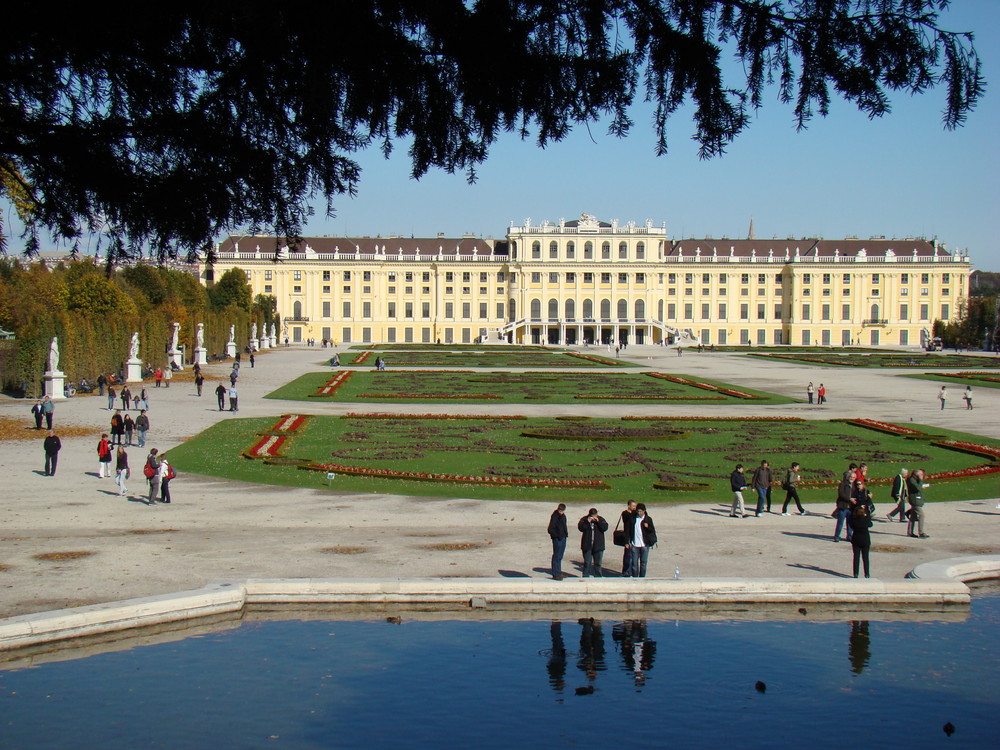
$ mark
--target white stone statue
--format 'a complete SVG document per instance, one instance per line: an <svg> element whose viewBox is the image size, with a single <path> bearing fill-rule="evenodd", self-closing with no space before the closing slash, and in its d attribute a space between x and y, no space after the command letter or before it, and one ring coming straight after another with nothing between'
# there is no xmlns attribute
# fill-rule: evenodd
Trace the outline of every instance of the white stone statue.
<svg viewBox="0 0 1000 750"><path fill-rule="evenodd" d="M235 325L231 325L229 331L229 337L227 343L231 344L235 344Z"/></svg>
<svg viewBox="0 0 1000 750"><path fill-rule="evenodd" d="M251 330L251 339L255 341L258 337L258 326L256 322L253 322Z"/></svg>
<svg viewBox="0 0 1000 750"><path fill-rule="evenodd" d="M130 354L129 358L132 360L137 360L139 357L139 351L140 343L139 336L138 332L134 332L131 338L130 349Z"/></svg>
<svg viewBox="0 0 1000 750"><path fill-rule="evenodd" d="M270 332L270 337L272 341L276 340L276 326L274 322L271 323Z"/></svg>
<svg viewBox="0 0 1000 750"><path fill-rule="evenodd" d="M179 334L180 322L175 322L172 324L173 328L171 348L170 352L174 352L178 351L179 339Z"/></svg>
<svg viewBox="0 0 1000 750"><path fill-rule="evenodd" d="M204 348L204 323L198 322L196 329L196 348L200 349Z"/></svg>
<svg viewBox="0 0 1000 750"><path fill-rule="evenodd" d="M53 337L50 344L48 363L48 370L51 372L59 372L59 354L58 337Z"/></svg>

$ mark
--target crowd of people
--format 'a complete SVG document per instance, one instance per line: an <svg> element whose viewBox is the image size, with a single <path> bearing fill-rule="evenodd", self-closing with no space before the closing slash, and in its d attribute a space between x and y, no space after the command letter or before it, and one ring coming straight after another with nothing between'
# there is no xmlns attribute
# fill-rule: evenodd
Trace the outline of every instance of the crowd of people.
<svg viewBox="0 0 1000 750"><path fill-rule="evenodd" d="M648 514L645 504L630 501L622 512L613 534L613 544L623 548L621 577L646 577L649 551L658 541L653 520ZM604 577L603 559L606 548L605 534L610 526L595 508L590 508L587 514L578 521L577 528L581 535L581 551L584 559L583 577ZM565 503L560 503L551 515L547 529L552 543L551 576L556 580L563 580L562 563L569 534Z"/></svg>

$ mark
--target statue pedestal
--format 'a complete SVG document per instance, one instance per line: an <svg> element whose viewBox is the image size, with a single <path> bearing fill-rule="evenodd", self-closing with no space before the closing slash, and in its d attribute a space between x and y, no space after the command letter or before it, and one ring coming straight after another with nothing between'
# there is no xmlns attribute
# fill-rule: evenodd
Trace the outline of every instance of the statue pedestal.
<svg viewBox="0 0 1000 750"><path fill-rule="evenodd" d="M272 348L276 348L278 344L277 343L277 337L276 335L272 335L271 337L270 335L270 347Z"/></svg>
<svg viewBox="0 0 1000 750"><path fill-rule="evenodd" d="M252 352L258 351L260 347L259 348L259 343L258 339L254 338L249 341L249 346Z"/></svg>
<svg viewBox="0 0 1000 750"><path fill-rule="evenodd" d="M44 395L48 396L52 401L61 400L65 400L65 395L64 391L65 385L65 374L60 371L46 371L43 376L44 388Z"/></svg>
<svg viewBox="0 0 1000 750"><path fill-rule="evenodd" d="M128 383L142 383L142 361L139 359L130 359L126 361L125 382Z"/></svg>
<svg viewBox="0 0 1000 750"><path fill-rule="evenodd" d="M195 356L194 363L201 365L208 365L207 356L207 349L204 347L196 347L194 351Z"/></svg>
<svg viewBox="0 0 1000 750"><path fill-rule="evenodd" d="M264 336L259 339L259 347L258 345L259 350L264 350L269 348L269 341L267 336Z"/></svg>
<svg viewBox="0 0 1000 750"><path fill-rule="evenodd" d="M234 358L237 350L235 342L227 342L226 347L226 355L231 358Z"/></svg>
<svg viewBox="0 0 1000 750"><path fill-rule="evenodd" d="M171 350L167 352L170 363L174 364L178 370L183 370L184 368L183 352L179 350Z"/></svg>

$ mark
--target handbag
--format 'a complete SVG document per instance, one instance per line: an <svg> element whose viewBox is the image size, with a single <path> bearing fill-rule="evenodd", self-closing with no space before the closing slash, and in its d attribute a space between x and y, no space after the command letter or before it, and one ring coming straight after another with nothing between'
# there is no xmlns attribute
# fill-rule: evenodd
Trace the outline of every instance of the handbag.
<svg viewBox="0 0 1000 750"><path fill-rule="evenodd" d="M623 547L627 546L627 536L625 530L617 528L623 523L620 516L613 534L613 545Z"/></svg>

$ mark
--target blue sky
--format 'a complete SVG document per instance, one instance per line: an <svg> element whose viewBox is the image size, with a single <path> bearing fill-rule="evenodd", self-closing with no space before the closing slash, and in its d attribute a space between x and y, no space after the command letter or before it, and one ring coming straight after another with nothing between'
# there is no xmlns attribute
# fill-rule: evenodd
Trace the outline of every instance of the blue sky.
<svg viewBox="0 0 1000 750"><path fill-rule="evenodd" d="M948 132L940 125L945 92L941 88L917 97L894 94L893 113L873 122L846 103L835 101L830 116L814 119L807 131L796 132L791 107L778 102L776 89L769 91L750 128L733 143L725 156L707 161L698 159L690 112L680 111L669 121L669 155L655 157L651 107L636 105L632 134L624 140L608 136L602 126L577 127L564 141L542 149L513 135L500 140L478 172L478 182L468 185L464 174L432 173L413 181L403 141L388 161L376 150L358 155L363 170L358 196L337 198L334 218L325 218L322 202L304 234L433 236L437 234L502 237L511 222L573 219L585 211L607 220L665 223L670 237L745 237L752 217L757 237L935 236L951 249L968 250L977 269L1000 270L1000 0L957 0L941 20L945 29L974 31L989 89L964 127ZM8 251L19 252L23 243L14 235Z"/></svg>
<svg viewBox="0 0 1000 750"><path fill-rule="evenodd" d="M378 152L360 156L363 172L358 197L337 199L334 219L324 219L321 204L307 234L432 236L469 234L502 237L510 221L576 219L583 210L607 220L665 223L671 237L711 236L746 237L751 216L757 237L923 236L969 252L977 269L1000 270L1000 0L957 0L941 20L945 29L974 31L989 87L965 126L949 132L940 124L945 92L940 88L918 97L894 94L893 113L873 122L847 103L836 102L827 118L816 118L805 132L796 132L791 107L780 103L772 89L751 126L722 157L703 162L690 136L694 129L688 113L678 112L669 124L669 155L655 157L651 107L637 107L633 132L624 141L607 135L601 127L577 128L568 138L543 150L512 136L498 142L471 187L462 174L431 173L417 181L410 179L405 142L387 162Z"/></svg>

